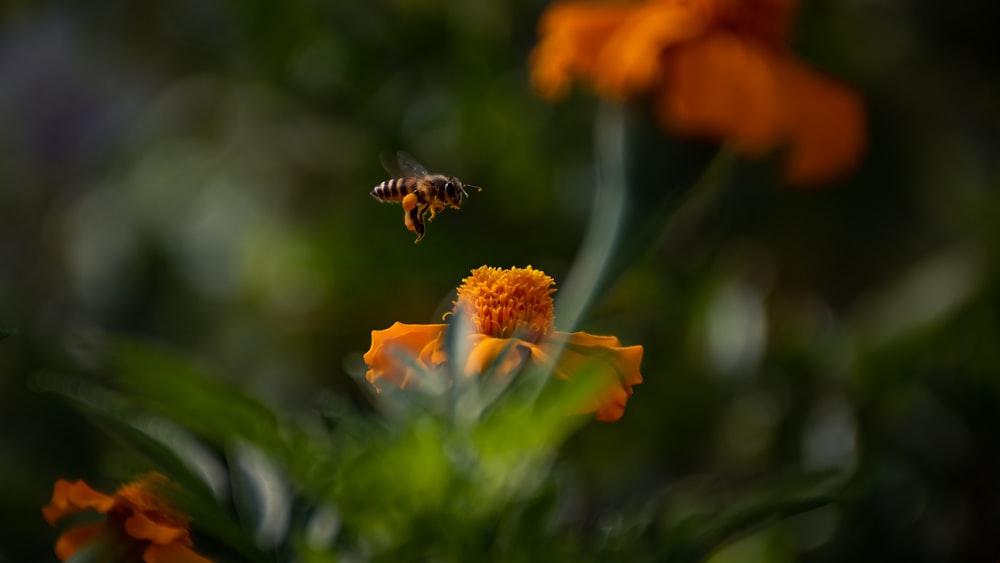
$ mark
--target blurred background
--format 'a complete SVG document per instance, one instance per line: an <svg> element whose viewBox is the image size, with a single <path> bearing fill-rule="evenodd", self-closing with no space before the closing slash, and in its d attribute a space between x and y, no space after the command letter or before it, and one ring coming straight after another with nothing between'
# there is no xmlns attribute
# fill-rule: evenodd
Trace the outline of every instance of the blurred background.
<svg viewBox="0 0 1000 563"><path fill-rule="evenodd" d="M585 232L593 195L594 114L600 103L583 88L559 105L541 101L529 88L527 62L544 2L430 0L237 2L7 0L0 10L0 428L0 561L50 561L55 534L39 515L55 479L117 477L123 449L63 402L32 388L34 373L55 372L90 377L99 371L91 348L112 334L160 343L282 410L308 410L318 395L341 395L364 409L371 392L356 380L372 331L400 322L436 323L470 268L532 265L564 282ZM851 475L845 496L835 504L761 530L712 556L716 561L996 561L1000 549L1000 222L996 6L972 1L816 0L803 2L795 47L803 58L858 87L868 101L869 151L857 174L825 189L802 191L776 185L752 163L736 164L723 201L681 228L670 228L597 300L578 328L646 346L644 380L617 424L588 424L565 445L557 470L576 492L565 509L590 526L612 525L618 511L656 491L709 477L719 488L803 469L841 469ZM378 154L399 149L410 152L428 167L485 188L427 226L427 238L415 246L398 206L382 205L367 193L385 178Z"/></svg>

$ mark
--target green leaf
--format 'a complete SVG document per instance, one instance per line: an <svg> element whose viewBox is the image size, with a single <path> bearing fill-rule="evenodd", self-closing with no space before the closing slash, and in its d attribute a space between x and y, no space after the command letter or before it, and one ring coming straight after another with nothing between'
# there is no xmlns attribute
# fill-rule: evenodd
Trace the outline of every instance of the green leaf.
<svg viewBox="0 0 1000 563"><path fill-rule="evenodd" d="M662 548L664 557L674 561L701 561L714 550L768 524L833 503L843 483L844 474L837 472L823 472L784 478L779 482L767 482L746 491L730 492L702 483L693 488L680 487L665 497L659 516L659 528L652 528L656 541Z"/></svg>
<svg viewBox="0 0 1000 563"><path fill-rule="evenodd" d="M171 418L197 434L207 438L221 448L235 437L243 438L271 452L287 452L286 438L276 416L267 406L217 379L202 369L146 344L121 340L114 345L113 356L114 373L128 394L142 406Z"/></svg>
<svg viewBox="0 0 1000 563"><path fill-rule="evenodd" d="M130 397L143 408L169 418L224 451L240 441L252 445L268 455L287 473L295 489L319 493L326 489L338 463L339 437L289 422L264 403L212 375L204 369L149 344L120 339L114 347L115 374Z"/></svg>

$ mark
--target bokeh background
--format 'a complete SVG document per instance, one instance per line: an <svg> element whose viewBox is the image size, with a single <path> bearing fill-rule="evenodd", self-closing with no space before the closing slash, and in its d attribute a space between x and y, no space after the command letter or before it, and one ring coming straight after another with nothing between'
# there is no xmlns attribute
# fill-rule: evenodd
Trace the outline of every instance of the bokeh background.
<svg viewBox="0 0 1000 563"><path fill-rule="evenodd" d="M124 450L65 403L33 387L33 377L46 371L94 378L94 346L114 334L162 344L284 411L309 410L318 396L339 395L365 408L371 392L356 379L372 330L403 322L436 322L471 267L534 265L562 282L571 270L587 225L594 191L594 116L600 103L584 89L557 105L538 99L529 86L527 61L544 1L446 0L233 2L93 0L82 2L8 0L0 6L0 331L0 561L51 561L54 533L39 515L56 477L117 478ZM726 176L725 200L664 231L589 310L579 328L645 346L644 379L619 423L586 425L564 447L558 469L575 493L564 508L587 527L613 526L618 511L664 489L707 478L719 488L805 469L843 469L851 478L839 502L760 530L712 556L719 561L996 561L1000 553L1000 229L996 7L975 1L815 0L803 2L795 46L802 57L859 88L868 104L870 133L868 154L856 173L821 190L794 190L772 182L760 164L738 162ZM419 246L402 224L401 209L374 201L368 191L385 178L378 154L400 148L418 157L427 167L482 186L460 210L442 213Z"/></svg>

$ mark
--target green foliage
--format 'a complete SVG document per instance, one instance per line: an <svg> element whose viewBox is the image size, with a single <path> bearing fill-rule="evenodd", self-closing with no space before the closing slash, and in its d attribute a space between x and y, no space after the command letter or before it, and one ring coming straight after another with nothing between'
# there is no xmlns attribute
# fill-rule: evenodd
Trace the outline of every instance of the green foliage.
<svg viewBox="0 0 1000 563"><path fill-rule="evenodd" d="M747 160L716 144L666 135L644 101L600 106L584 87L556 105L532 93L526 65L544 3L442 0L235 2L9 2L0 9L0 448L0 561L51 561L53 540L72 523L49 527L39 514L57 478L83 479L105 493L143 471L158 470L180 485L175 501L192 517L196 549L218 562L467 561L995 561L1000 559L1000 456L993 431L1000 423L1000 238L995 139L998 122L995 6L973 2L802 2L793 48L799 56L855 85L866 99L869 131L867 156L853 177L811 192L781 186L772 160ZM372 331L399 323L439 322L462 276L481 265L539 267L558 280L556 324L643 345L642 378L621 421L603 425L573 409L596 389L589 366L562 382L541 365L508 381L491 372L473 381L446 368L423 373L419 389L373 391L360 358ZM458 210L441 213L418 246L396 207L375 202L367 192L385 178L377 154L402 149L430 168L485 187ZM104 536L72 560L135 559L135 546Z"/></svg>
<svg viewBox="0 0 1000 563"><path fill-rule="evenodd" d="M62 396L182 486L176 500L192 517L200 530L249 560L264 561L296 554L305 560L334 561L360 554L375 561L496 559L506 561L548 561L553 557L637 559L652 557L694 562L749 529L830 503L839 485L828 476L799 477L735 494L740 501L666 492L596 539L579 537L558 524L559 488L553 474L555 455L563 441L582 424L582 417L567 416L567 411L598 388L583 372L575 386L555 382L540 371L525 373L499 393L485 393L492 377L472 380L449 373L427 374L452 380L440 390L389 397L408 404L388 421L350 409L319 410L290 419L169 353L131 340L112 344L109 355L118 392L56 375L38 375L35 386ZM212 486L204 469L211 459L226 466L225 477ZM317 518L337 520L333 533L310 540ZM265 533L265 523L289 509L297 514ZM441 393L449 395L450 411L433 407ZM489 405L469 411L468 402L490 396Z"/></svg>

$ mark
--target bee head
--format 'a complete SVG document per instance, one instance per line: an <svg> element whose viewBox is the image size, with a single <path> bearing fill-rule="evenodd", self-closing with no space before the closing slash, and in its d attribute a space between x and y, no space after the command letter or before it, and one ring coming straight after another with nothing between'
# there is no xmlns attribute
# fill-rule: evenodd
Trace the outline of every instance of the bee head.
<svg viewBox="0 0 1000 563"><path fill-rule="evenodd" d="M454 177L452 177L445 183L444 188L445 193L448 203L456 209L460 207L461 201L463 196L467 196L461 181Z"/></svg>

